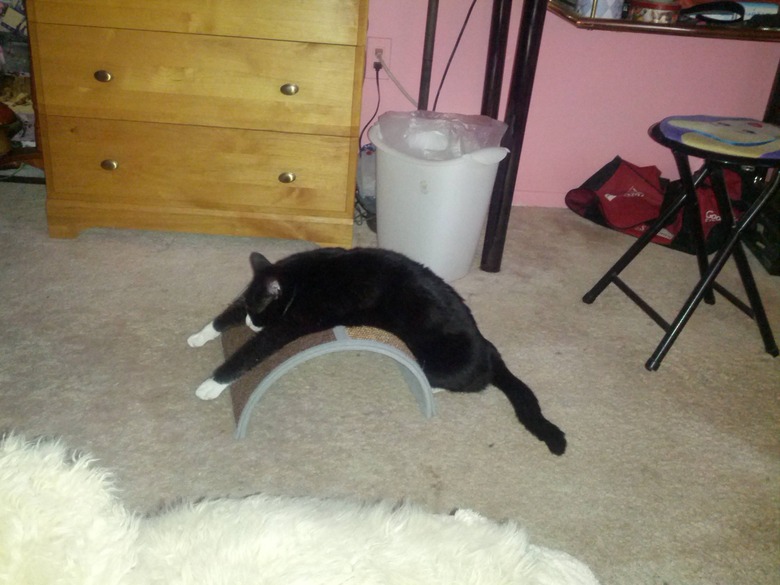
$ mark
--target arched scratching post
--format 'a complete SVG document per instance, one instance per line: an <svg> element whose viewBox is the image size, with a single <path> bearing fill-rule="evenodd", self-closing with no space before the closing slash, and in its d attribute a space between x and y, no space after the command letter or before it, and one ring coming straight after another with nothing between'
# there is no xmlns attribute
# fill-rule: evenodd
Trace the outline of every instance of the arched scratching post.
<svg viewBox="0 0 780 585"><path fill-rule="evenodd" d="M377 353L392 358L400 367L405 380L414 396L423 415L427 418L435 416L435 405L432 389L425 375L408 349L397 337L383 330L369 327L340 327L305 336L285 346L232 385L230 389L236 423L235 438L240 439L245 437L253 409L271 387L287 373L309 360L332 353L344 351L361 351ZM235 328L222 335L224 356L229 356L249 338L252 332L247 328Z"/></svg>

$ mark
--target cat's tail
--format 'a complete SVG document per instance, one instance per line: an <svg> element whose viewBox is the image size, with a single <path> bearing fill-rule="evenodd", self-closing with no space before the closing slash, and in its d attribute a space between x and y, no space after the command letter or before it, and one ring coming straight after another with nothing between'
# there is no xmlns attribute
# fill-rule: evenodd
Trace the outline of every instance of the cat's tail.
<svg viewBox="0 0 780 585"><path fill-rule="evenodd" d="M548 448L553 454L562 455L565 451L567 443L564 432L544 417L537 399L532 390L524 383L512 374L505 364L497 351L495 351L492 359L493 375L492 383L506 395L514 408L517 418L530 433L546 444Z"/></svg>

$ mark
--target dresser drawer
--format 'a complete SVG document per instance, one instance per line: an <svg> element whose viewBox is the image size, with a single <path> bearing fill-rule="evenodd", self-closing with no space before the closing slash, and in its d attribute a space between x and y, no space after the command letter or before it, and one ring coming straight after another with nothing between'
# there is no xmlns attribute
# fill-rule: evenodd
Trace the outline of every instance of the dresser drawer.
<svg viewBox="0 0 780 585"><path fill-rule="evenodd" d="M32 22L205 34L316 42L350 45L364 44L367 0L220 0L216 2L194 2L190 0L123 0L119 1L99 0L27 0L28 16Z"/></svg>
<svg viewBox="0 0 780 585"><path fill-rule="evenodd" d="M118 204L240 211L272 211L278 214L308 212L334 217L351 217L351 207L346 208L352 193L347 171L355 139L255 131L51 116L45 124L48 192L49 199L77 197L83 203Z"/></svg>
<svg viewBox="0 0 780 585"><path fill-rule="evenodd" d="M348 136L356 136L358 120L352 108L357 65L363 62L355 47L306 43L56 25L40 24L35 26L38 105L43 114L215 126ZM298 90L287 96L281 88L293 83ZM94 74L105 71L107 81L99 81Z"/></svg>

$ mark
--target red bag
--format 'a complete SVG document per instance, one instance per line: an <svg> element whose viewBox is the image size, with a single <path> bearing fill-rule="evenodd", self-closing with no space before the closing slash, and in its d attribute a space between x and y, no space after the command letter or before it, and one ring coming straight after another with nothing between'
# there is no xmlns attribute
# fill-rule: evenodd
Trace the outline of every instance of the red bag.
<svg viewBox="0 0 780 585"><path fill-rule="evenodd" d="M565 198L566 205L574 212L600 225L637 237L644 233L660 215L665 199L669 196L673 199L681 187L679 180L672 182L661 177L661 173L655 166L639 167L617 157L590 177L580 188L568 192ZM723 237L721 226L721 217L714 193L707 178L697 189L702 225L709 252L716 250ZM685 229L682 211L653 238L653 242L691 253L696 252L691 234ZM726 171L725 176L729 196L735 200L741 199L741 179L737 173Z"/></svg>

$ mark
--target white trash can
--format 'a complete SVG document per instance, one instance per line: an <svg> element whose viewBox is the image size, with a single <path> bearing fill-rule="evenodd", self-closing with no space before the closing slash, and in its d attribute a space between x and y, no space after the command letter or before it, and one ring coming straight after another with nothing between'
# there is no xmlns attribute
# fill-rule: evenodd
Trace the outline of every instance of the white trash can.
<svg viewBox="0 0 780 585"><path fill-rule="evenodd" d="M489 206L498 166L508 153L508 149L498 146L506 128L505 124L484 116L464 116L468 121L468 128L458 128L454 135L450 129L429 131L414 128L420 132L396 136L392 143L387 131L383 131L385 113L369 131L369 138L377 150L377 230L379 246L402 253L428 267L447 282L466 276L472 265ZM392 113L398 122L404 117L437 114L426 112ZM496 145L482 147L472 140L474 131L482 135L478 137L483 144L486 140ZM482 127L474 130L474 121L490 127L487 135ZM465 141L459 139L464 132L468 134ZM462 126L459 116L454 122ZM406 140L406 144L401 144L399 149L399 140ZM453 123L452 118L442 122Z"/></svg>

